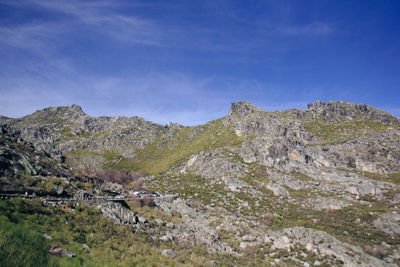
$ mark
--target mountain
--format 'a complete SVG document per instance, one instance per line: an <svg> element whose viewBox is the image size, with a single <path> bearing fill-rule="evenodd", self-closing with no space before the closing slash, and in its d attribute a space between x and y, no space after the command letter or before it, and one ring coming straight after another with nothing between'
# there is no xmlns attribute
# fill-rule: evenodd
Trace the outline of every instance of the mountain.
<svg viewBox="0 0 400 267"><path fill-rule="evenodd" d="M44 109L18 119L1 117L0 185L3 193L23 193L27 191L42 195L83 199L85 195L94 197L115 192L126 194L135 191L162 192L175 196L173 200L155 197L149 203L132 199L116 203L86 204L112 221L128 225L138 235L146 237L144 241L156 257L168 259L166 265L301 265L394 266L400 263L400 119L390 114L367 105L336 101L311 103L306 110L266 111L246 101L234 103L225 117L198 126L188 127L177 124L159 125L137 117L90 117L77 105ZM82 238L93 246L92 251L79 254L80 260L91 264L95 255L104 248L85 233ZM78 241L74 238L69 243L72 249ZM142 259L149 264L152 259Z"/></svg>

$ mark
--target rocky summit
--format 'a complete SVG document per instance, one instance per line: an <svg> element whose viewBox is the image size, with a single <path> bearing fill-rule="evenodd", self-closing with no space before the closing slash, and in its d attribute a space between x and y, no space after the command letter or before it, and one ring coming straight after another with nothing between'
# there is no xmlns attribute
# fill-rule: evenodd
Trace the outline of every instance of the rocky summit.
<svg viewBox="0 0 400 267"><path fill-rule="evenodd" d="M47 108L17 119L0 116L0 229L0 265L27 265L29 258L44 265L125 266L139 265L175 266L398 266L400 262L400 119L388 113L367 105L338 101L309 103L307 110L266 111L248 102L233 103L226 116L199 126L188 127L177 124L161 125L136 117L90 117L77 105Z"/></svg>

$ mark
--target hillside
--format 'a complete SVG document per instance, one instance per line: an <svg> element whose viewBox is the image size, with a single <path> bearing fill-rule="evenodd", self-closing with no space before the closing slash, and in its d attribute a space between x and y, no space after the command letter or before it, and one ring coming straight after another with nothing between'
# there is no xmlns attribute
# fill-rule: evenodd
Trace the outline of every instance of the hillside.
<svg viewBox="0 0 400 267"><path fill-rule="evenodd" d="M226 116L199 126L188 127L177 124L159 125L137 117L90 117L77 105L44 109L18 119L0 117L0 181L2 198L12 198L0 201L0 219L3 223L0 245L3 264L21 264L23 260L13 256L20 246L34 239L39 243L24 252L28 258L39 254L44 265L129 266L133 264L144 265L256 266L260 265L321 266L331 265L360 266L397 266L400 262L400 118L367 105L339 101L311 103L306 110L265 111L249 102L233 103ZM75 256L54 257L48 251L51 246L73 252Z"/></svg>

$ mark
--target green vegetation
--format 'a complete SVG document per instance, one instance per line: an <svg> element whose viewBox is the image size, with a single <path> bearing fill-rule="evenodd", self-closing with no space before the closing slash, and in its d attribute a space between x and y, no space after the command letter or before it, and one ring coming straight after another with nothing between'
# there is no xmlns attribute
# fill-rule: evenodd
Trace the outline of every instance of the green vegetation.
<svg viewBox="0 0 400 267"><path fill-rule="evenodd" d="M109 130L105 130L107 131L104 131L94 134L93 137L94 138L96 139L102 136L107 136L111 135L111 131Z"/></svg>
<svg viewBox="0 0 400 267"><path fill-rule="evenodd" d="M385 233L378 230L373 227L373 222L379 214L391 211L391 206L384 200L377 200L371 196L365 196L361 199L368 202L365 204L353 203L352 205L338 210L332 210L328 209L321 211L314 210L300 205L308 198L315 196L313 192L304 190L288 190L291 196L297 200L293 201L280 201L276 200L265 203L268 210L272 210L279 215L270 217L271 221L270 225L272 229L279 229L296 226L302 226L324 231L334 236L340 240L345 242L363 247L367 244L374 245L380 245L383 241L390 244L400 244L400 238L393 239ZM362 223L356 223L357 219ZM321 196L320 192L317 196Z"/></svg>
<svg viewBox="0 0 400 267"><path fill-rule="evenodd" d="M264 168L260 166L254 165L249 176L243 179L259 192L258 194L250 194L245 191L235 192L225 189L224 184L213 183L208 179L197 176L189 175L174 176L166 175L155 177L148 185L152 188L162 190L169 190L183 197L200 201L210 209L219 209L234 213L238 212L243 216L267 225L274 230L290 227L301 226L324 231L347 243L358 245L363 247L367 244L374 245L380 245L383 241L390 244L400 244L400 239L394 239L373 227L373 222L379 214L391 211L391 207L383 200L377 200L373 198L362 198L367 204L354 203L350 206L339 210L328 210L318 211L300 205L308 198L322 195L305 190L289 190L291 196L296 201L281 200L261 184L268 181L268 177ZM236 239L224 233L224 240L231 241L230 245L235 246ZM293 172L292 175L303 176L302 174ZM361 223L357 223L356 219L360 219ZM243 206L243 202L248 204ZM274 216L267 214L275 214Z"/></svg>
<svg viewBox="0 0 400 267"><path fill-rule="evenodd" d="M71 128L66 126L67 127L65 127L62 129L58 131L58 132L67 137L74 138L72 137L76 137L77 136L73 133Z"/></svg>
<svg viewBox="0 0 400 267"><path fill-rule="evenodd" d="M6 221L2 218L0 225L0 266L45 266L49 264L50 258L47 252L49 247L44 237L35 231L31 230L29 226L17 224Z"/></svg>
<svg viewBox="0 0 400 267"><path fill-rule="evenodd" d="M87 131L83 131L80 135L80 137L84 138L88 138L89 137L93 135L91 133Z"/></svg>
<svg viewBox="0 0 400 267"><path fill-rule="evenodd" d="M74 209L66 212L58 208L46 208L41 206L40 202L32 202L19 200L0 201L0 234L1 255L0 260L0 266L126 266L177 265L188 263L185 259L180 262L161 255L157 248L162 246L156 242L151 242L149 237L142 233L134 233L126 226L118 226L106 219L96 210L80 205ZM53 257L47 252L51 245L57 245L73 252L78 256L73 258L65 257L61 258ZM54 240L46 240L42 237L44 233L48 233ZM89 245L90 250L86 250L82 247L83 243Z"/></svg>
<svg viewBox="0 0 400 267"><path fill-rule="evenodd" d="M362 172L361 172L364 176L375 179L391 183L398 185L400 185L400 174L399 172L395 173L382 174L380 173L373 173L364 171Z"/></svg>
<svg viewBox="0 0 400 267"><path fill-rule="evenodd" d="M353 244L364 246L367 244L381 244L383 241L395 244L400 243L400 240L393 240L388 235L373 228L372 223L378 214L379 214L388 210L379 202L371 204L371 207L359 204L347 207L340 210L335 210L315 211L292 204L287 204L285 209L278 210L277 213L281 216L272 218L272 228L278 229L295 226L302 226L324 231L331 234L341 240ZM355 222L358 218L365 224L359 224Z"/></svg>
<svg viewBox="0 0 400 267"><path fill-rule="evenodd" d="M366 177L381 181L392 183L398 185L400 185L400 172L388 173L387 174L381 173L377 173L365 171L356 170L352 169L340 168L340 170L348 172L351 172L360 174Z"/></svg>
<svg viewBox="0 0 400 267"><path fill-rule="evenodd" d="M312 178L307 175L303 173L298 171L293 170L290 172L290 176L291 175L295 177L299 180L306 181L312 180Z"/></svg>
<svg viewBox="0 0 400 267"><path fill-rule="evenodd" d="M164 175L156 177L152 183L147 183L147 185L151 190L158 191L167 191L178 194L184 198L189 198L195 196L195 199L201 201L205 205L209 205L214 206L224 202L223 196L225 196L229 191L225 190L224 185L212 183L209 179L194 175L190 175L172 176ZM235 201L232 197L228 197L228 201L230 200Z"/></svg>
<svg viewBox="0 0 400 267"><path fill-rule="evenodd" d="M185 128L181 129L174 138L167 140L163 140L159 139L143 149L138 151L134 158L127 159L123 159L117 164L112 167L116 169L130 171L144 171L150 174L155 174L162 173L168 170L173 166L187 159L190 155L199 153L201 151L208 151L225 146L239 146L242 142L242 137L237 136L228 126L224 126L221 119L209 123L204 126Z"/></svg>
<svg viewBox="0 0 400 267"><path fill-rule="evenodd" d="M101 156L101 153L94 151L82 149L83 150L72 150L64 153L64 154L66 157L79 156L89 156L93 155L97 156Z"/></svg>
<svg viewBox="0 0 400 267"><path fill-rule="evenodd" d="M152 239L150 234L140 230L133 232L129 226L117 225L102 216L99 211L83 205L71 206L67 209L48 207L43 207L40 201L27 201L19 199L10 200L0 200L0 266L212 266L210 259L214 260L219 266L259 266L263 260L263 255L259 249L259 255L236 256L223 254L210 254L203 245L190 245L177 242L166 242ZM139 207L132 205L132 209L142 212L150 218L172 219L172 217L148 207ZM48 251L53 244L71 251L77 255L73 258L52 256ZM172 248L178 255L174 258L161 255L160 251L166 248ZM45 233L49 235L54 239L50 240L44 238ZM91 250L83 248L82 244L87 244ZM173 222L179 222L177 217Z"/></svg>
<svg viewBox="0 0 400 267"><path fill-rule="evenodd" d="M55 194L55 187L58 186L67 187L68 183L64 180L59 178L50 176L44 177L32 176L27 173L22 173L12 177L3 177L0 181L0 188L4 189L5 188L9 189L3 191L19 192L23 193L27 191L31 192L34 191L38 195L42 195Z"/></svg>
<svg viewBox="0 0 400 267"><path fill-rule="evenodd" d="M122 157L122 155L116 151L112 150L104 150L101 152L94 151L90 150L74 150L64 153L64 155L67 159L67 163L70 163L75 161L80 162L83 158L98 157L103 159L102 162L102 168L104 169L108 169L113 167Z"/></svg>
<svg viewBox="0 0 400 267"><path fill-rule="evenodd" d="M320 141L317 145L343 143L351 139L352 138L377 132L381 132L385 131L389 128L396 127L392 125L387 125L382 123L371 120L343 121L339 123L331 124L324 123L317 119L313 121L303 123L307 131L311 132L315 136L319 137Z"/></svg>
<svg viewBox="0 0 400 267"><path fill-rule="evenodd" d="M121 159L122 159L122 155L119 153L113 150L104 150L102 156L104 159L103 165L103 169L108 169L112 167L115 163Z"/></svg>

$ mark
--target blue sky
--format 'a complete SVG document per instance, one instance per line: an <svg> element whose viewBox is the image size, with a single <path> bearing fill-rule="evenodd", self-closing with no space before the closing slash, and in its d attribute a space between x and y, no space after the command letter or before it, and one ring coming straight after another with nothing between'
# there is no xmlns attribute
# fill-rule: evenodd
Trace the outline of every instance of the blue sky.
<svg viewBox="0 0 400 267"><path fill-rule="evenodd" d="M341 100L369 104L400 116L400 1L336 1L287 1L283 0L245 1L204 0L200 1L135 1L21 0L0 0L0 114L11 117L19 117L49 106L78 104L91 116L110 115L139 116L158 123L178 122L187 125L195 125L227 115L231 102L247 100L267 110L281 110L289 108L306 108L306 104L315 101Z"/></svg>

